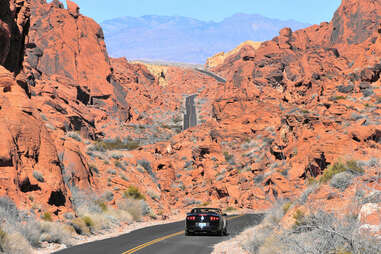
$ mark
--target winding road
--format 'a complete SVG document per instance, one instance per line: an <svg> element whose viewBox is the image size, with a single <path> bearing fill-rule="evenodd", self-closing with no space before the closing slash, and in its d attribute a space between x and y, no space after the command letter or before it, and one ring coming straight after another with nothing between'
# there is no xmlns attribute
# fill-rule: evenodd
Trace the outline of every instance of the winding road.
<svg viewBox="0 0 381 254"><path fill-rule="evenodd" d="M194 236L184 236L184 221L148 227L134 231L118 237L80 245L56 252L56 254L130 254L134 253L141 254L208 254L212 252L213 246L219 242L224 241L238 234L246 228L257 224L261 222L263 218L263 214L245 214L247 215L228 216L228 227L229 235L224 237L204 235Z"/></svg>

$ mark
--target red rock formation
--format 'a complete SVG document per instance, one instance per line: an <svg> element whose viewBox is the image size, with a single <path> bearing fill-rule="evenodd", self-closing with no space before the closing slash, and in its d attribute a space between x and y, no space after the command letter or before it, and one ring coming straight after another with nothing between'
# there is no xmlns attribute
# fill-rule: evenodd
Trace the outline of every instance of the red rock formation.
<svg viewBox="0 0 381 254"><path fill-rule="evenodd" d="M0 3L1 8L0 13L0 40L2 43L0 49L0 64L4 66L9 70L13 72L19 72L21 63L23 59L24 49L24 45L25 37L28 32L29 24L29 14L30 16L29 7L29 0L21 1L11 0L13 1L3 0Z"/></svg>
<svg viewBox="0 0 381 254"><path fill-rule="evenodd" d="M368 160L379 155L381 137L379 125L380 103L381 7L379 1L367 0L358 1L344 0L332 21L294 32L287 28L281 30L279 36L262 44L257 50L247 45L213 69L229 81L225 84L192 69L168 66L158 77L143 64L131 64L125 59L108 59L102 31L94 21L81 15L78 6L68 0L68 10L57 0L48 4L43 1L31 0L31 18L28 18L28 1L1 1L0 17L0 61L10 72L2 68L0 75L0 113L3 120L0 132L4 138L0 142L0 169L3 173L0 195L8 195L20 205L31 207L30 194L49 211L70 209L70 188L91 189L95 192L112 191L116 200L123 196L123 191L131 185L138 186L154 210L168 212L172 209L188 209L195 205L227 206L263 209L271 206L273 201L283 198L295 198L305 190L309 180L319 178L329 165L340 159ZM184 97L197 93L196 101L200 125L181 132ZM333 189L325 185L312 196L315 200L324 199L328 207L333 207L340 197L327 193ZM140 148L131 151L107 151L103 146L113 138L116 145L133 145ZM46 180L40 183L33 175L34 170L41 172ZM352 185L344 194L351 198L356 189ZM16 34L10 33L10 20L17 20L13 26ZM370 173L366 167L366 173L360 180L365 182ZM23 41L24 36L26 50L23 62ZM14 9L15 3L23 7Z"/></svg>

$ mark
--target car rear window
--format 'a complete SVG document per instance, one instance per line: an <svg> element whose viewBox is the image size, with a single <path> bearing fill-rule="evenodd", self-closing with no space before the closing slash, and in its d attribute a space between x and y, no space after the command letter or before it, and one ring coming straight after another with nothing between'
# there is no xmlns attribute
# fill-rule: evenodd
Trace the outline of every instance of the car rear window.
<svg viewBox="0 0 381 254"><path fill-rule="evenodd" d="M193 209L192 209L191 213L202 213L213 212L220 213L221 211L220 209L214 208L195 208Z"/></svg>

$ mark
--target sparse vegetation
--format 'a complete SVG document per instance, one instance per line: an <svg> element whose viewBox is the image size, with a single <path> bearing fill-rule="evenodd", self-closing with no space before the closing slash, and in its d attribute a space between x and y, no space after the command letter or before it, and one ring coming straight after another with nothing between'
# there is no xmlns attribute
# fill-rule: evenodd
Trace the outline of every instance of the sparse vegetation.
<svg viewBox="0 0 381 254"><path fill-rule="evenodd" d="M318 254L322 253L343 254L378 254L381 247L381 243L375 236L367 234L360 230L360 225L356 215L351 214L338 218L335 214L326 212L321 210L314 211L307 215L302 210L298 209L294 212L293 217L295 221L293 227L289 229L283 228L278 224L283 215L288 211L291 204L290 202L284 203L280 202L267 214L262 223L241 233L236 239L239 241L241 247L246 251L253 254L286 253L300 254L309 253L314 253Z"/></svg>
<svg viewBox="0 0 381 254"><path fill-rule="evenodd" d="M282 207L283 212L285 215L291 206L292 206L292 202L288 201L290 202L286 202Z"/></svg>
<svg viewBox="0 0 381 254"><path fill-rule="evenodd" d="M66 135L71 138L79 142L82 142L82 138L81 137L77 132L71 131L66 134Z"/></svg>
<svg viewBox="0 0 381 254"><path fill-rule="evenodd" d="M330 179L331 180L334 175L344 172L349 172L355 175L363 174L364 170L357 164L359 163L353 160L351 160L344 163L340 162L336 162L328 167L324 172L320 179L319 178L319 182L323 183L327 183Z"/></svg>
<svg viewBox="0 0 381 254"><path fill-rule="evenodd" d="M145 198L143 194L141 194L138 188L134 186L130 186L124 193L124 196L127 198L131 198L137 200L145 200Z"/></svg>
<svg viewBox="0 0 381 254"><path fill-rule="evenodd" d="M41 173L38 171L34 170L33 172L33 176L37 181L41 182L41 183L45 181L43 176L42 173Z"/></svg>
<svg viewBox="0 0 381 254"><path fill-rule="evenodd" d="M331 101L336 101L346 99L346 97L341 95L339 96L333 96L328 99Z"/></svg>
<svg viewBox="0 0 381 254"><path fill-rule="evenodd" d="M147 173L151 176L154 181L156 181L157 178L155 174L152 170L151 163L146 160L138 160L137 164L144 168Z"/></svg>
<svg viewBox="0 0 381 254"><path fill-rule="evenodd" d="M42 220L46 221L50 221L51 223L52 219L52 214L49 212L44 212L41 217Z"/></svg>
<svg viewBox="0 0 381 254"><path fill-rule="evenodd" d="M227 212L231 212L236 210L237 209L231 206L230 206L228 207L223 211Z"/></svg>
<svg viewBox="0 0 381 254"><path fill-rule="evenodd" d="M119 138L115 138L117 139L110 140L104 141L106 140L99 140L90 148L96 151L101 151L103 152L109 150L133 150L137 149L140 145L141 144L137 141L136 141L129 139L123 141Z"/></svg>

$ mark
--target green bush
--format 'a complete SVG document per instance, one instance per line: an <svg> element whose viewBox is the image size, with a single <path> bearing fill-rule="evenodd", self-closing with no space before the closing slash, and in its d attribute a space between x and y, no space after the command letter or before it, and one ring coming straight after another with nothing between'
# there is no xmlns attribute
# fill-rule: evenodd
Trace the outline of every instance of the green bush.
<svg viewBox="0 0 381 254"><path fill-rule="evenodd" d="M231 212L236 210L236 208L230 206L228 207L223 211L227 212Z"/></svg>
<svg viewBox="0 0 381 254"><path fill-rule="evenodd" d="M104 204L106 203L100 200L99 200L95 202L97 203L95 204L99 204L98 205L104 213L105 212L109 209L108 208L106 204Z"/></svg>
<svg viewBox="0 0 381 254"><path fill-rule="evenodd" d="M45 213L41 215L41 218L42 220L51 222L53 220L52 217L51 213L49 212L45 212Z"/></svg>
<svg viewBox="0 0 381 254"><path fill-rule="evenodd" d="M0 252L3 252L4 251L4 247L6 243L7 239L7 235L6 232L4 232L0 227Z"/></svg>
<svg viewBox="0 0 381 254"><path fill-rule="evenodd" d="M302 211L298 209L297 209L294 215L293 214L293 218L295 219L294 227L293 225L294 228L302 226L305 222L305 213Z"/></svg>
<svg viewBox="0 0 381 254"><path fill-rule="evenodd" d="M138 148L140 144L138 141L134 141L130 139L128 141L124 142L122 141L118 138L115 139L111 141L103 141L103 140L95 142L95 150L101 151L110 150L134 150Z"/></svg>
<svg viewBox="0 0 381 254"><path fill-rule="evenodd" d="M145 200L145 198L143 194L141 194L137 187L133 186L131 186L124 192L124 196L128 198L132 198L136 200Z"/></svg>
<svg viewBox="0 0 381 254"><path fill-rule="evenodd" d="M333 96L328 99L331 101L336 101L344 99L346 99L346 97L344 96Z"/></svg>
<svg viewBox="0 0 381 254"><path fill-rule="evenodd" d="M292 202L289 202L285 203L282 207L283 213L286 214L291 206L292 204Z"/></svg>
<svg viewBox="0 0 381 254"><path fill-rule="evenodd" d="M81 218L74 218L70 223L70 224L73 228L77 234L82 235L86 235L90 234L90 230L89 229L85 223Z"/></svg>
<svg viewBox="0 0 381 254"><path fill-rule="evenodd" d="M323 174L319 180L319 182L323 183L327 183L330 179L331 180L334 175L344 172L349 172L353 174L361 174L365 171L358 165L357 161L351 160L344 163L340 162L336 162L328 167L324 172Z"/></svg>
<svg viewBox="0 0 381 254"><path fill-rule="evenodd" d="M83 216L82 219L85 224L88 228L92 228L94 225L94 223L92 219L88 216Z"/></svg>

